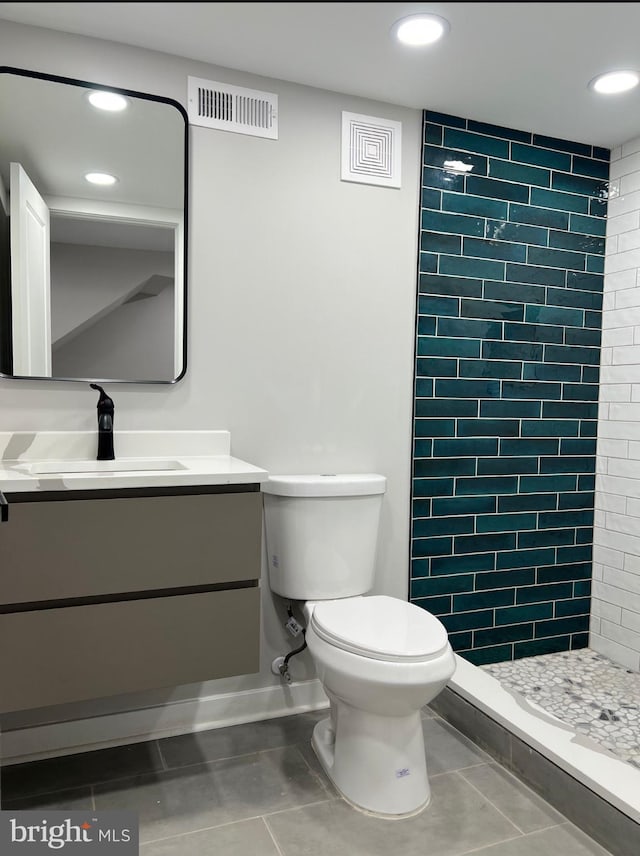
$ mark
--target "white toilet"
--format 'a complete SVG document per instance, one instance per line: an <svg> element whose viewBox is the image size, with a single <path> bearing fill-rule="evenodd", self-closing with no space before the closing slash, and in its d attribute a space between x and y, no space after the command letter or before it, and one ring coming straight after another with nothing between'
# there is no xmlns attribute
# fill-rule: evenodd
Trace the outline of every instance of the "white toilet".
<svg viewBox="0 0 640 856"><path fill-rule="evenodd" d="M411 603L385 596L361 596L372 588L378 526L386 479L376 474L348 475L297 475L272 477L263 485L270 588L284 598L305 602L303 608L308 623L306 639L317 673L331 704L330 716L316 725L311 743L326 773L345 798L358 809L389 817L405 817L420 812L430 801L420 709L442 690L455 671L455 659L444 627L438 619Z"/></svg>

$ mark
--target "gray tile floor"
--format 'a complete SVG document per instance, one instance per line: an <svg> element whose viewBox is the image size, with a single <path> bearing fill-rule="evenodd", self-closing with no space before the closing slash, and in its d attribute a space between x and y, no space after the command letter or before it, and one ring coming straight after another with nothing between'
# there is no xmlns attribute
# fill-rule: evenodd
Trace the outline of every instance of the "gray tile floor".
<svg viewBox="0 0 640 856"><path fill-rule="evenodd" d="M478 856L538 856L542 853L569 856L608 856L604 850L441 718L426 710L423 719L432 792L431 806L418 817L392 821L373 818L351 808L338 796L318 765L309 743L312 727L326 712L305 714L6 768L2 772L2 809L125 809L137 811L140 821L141 856L387 856L397 851L405 856L459 856L472 852Z"/></svg>

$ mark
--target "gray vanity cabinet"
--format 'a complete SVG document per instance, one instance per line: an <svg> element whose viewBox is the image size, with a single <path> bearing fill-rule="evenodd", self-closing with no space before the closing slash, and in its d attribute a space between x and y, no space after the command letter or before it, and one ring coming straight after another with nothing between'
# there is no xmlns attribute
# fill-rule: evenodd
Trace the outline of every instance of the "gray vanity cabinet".
<svg viewBox="0 0 640 856"><path fill-rule="evenodd" d="M15 494L10 497L10 520L0 528L0 712L9 712L255 672L259 670L261 495L254 484L239 489L215 489L186 495L169 489L165 493L97 491L88 496L73 494Z"/></svg>

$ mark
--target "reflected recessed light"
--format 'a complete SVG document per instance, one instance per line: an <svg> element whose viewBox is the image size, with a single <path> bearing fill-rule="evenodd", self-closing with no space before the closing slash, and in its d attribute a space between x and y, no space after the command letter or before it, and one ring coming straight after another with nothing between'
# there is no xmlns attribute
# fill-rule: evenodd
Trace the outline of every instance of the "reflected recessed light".
<svg viewBox="0 0 640 856"><path fill-rule="evenodd" d="M459 160L445 160L443 164L444 169L448 171L460 173L466 173L472 171L474 167L472 164L466 164Z"/></svg>
<svg viewBox="0 0 640 856"><path fill-rule="evenodd" d="M128 103L125 97L117 93L106 91L97 90L88 95L88 99L92 106L105 111L115 112L123 110L127 107Z"/></svg>
<svg viewBox="0 0 640 856"><path fill-rule="evenodd" d="M589 83L589 87L602 94L614 94L627 91L637 86L640 81L640 76L638 72L627 70L606 73L598 76Z"/></svg>
<svg viewBox="0 0 640 856"><path fill-rule="evenodd" d="M116 183L118 179L111 174L94 172L96 173L89 173L85 174L85 180L93 184L105 186L112 185Z"/></svg>
<svg viewBox="0 0 640 856"><path fill-rule="evenodd" d="M404 44L411 46L425 46L433 43L442 37L450 28L449 22L445 19L436 15L426 14L414 14L401 19L394 24L392 30L398 40Z"/></svg>

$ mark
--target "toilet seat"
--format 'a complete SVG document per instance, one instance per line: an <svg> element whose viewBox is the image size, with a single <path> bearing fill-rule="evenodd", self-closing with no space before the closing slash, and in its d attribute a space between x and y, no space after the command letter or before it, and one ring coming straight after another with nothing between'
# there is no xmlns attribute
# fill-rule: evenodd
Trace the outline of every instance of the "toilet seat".
<svg viewBox="0 0 640 856"><path fill-rule="evenodd" d="M367 596L316 603L311 618L311 626L317 635L326 642L338 648L367 658L392 662L423 662L439 657L449 644L445 628L437 618L415 605L389 596Z"/></svg>

